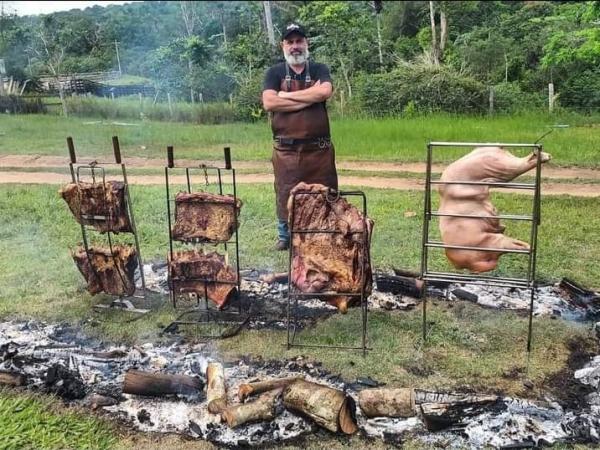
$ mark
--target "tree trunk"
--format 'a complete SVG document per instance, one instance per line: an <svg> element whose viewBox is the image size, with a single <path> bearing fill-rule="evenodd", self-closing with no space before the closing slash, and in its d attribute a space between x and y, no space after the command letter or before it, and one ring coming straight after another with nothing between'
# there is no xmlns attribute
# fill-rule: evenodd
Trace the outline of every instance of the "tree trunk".
<svg viewBox="0 0 600 450"><path fill-rule="evenodd" d="M145 396L161 396L177 394L184 395L191 395L198 394L204 385L200 379L188 376L145 372L134 370L129 370L125 376L123 384L123 393Z"/></svg>
<svg viewBox="0 0 600 450"><path fill-rule="evenodd" d="M271 421L276 415L276 403L277 399L281 394L283 387L263 394L254 401L238 405L228 407L223 411L222 415L229 427L234 428L249 422L262 421Z"/></svg>
<svg viewBox="0 0 600 450"><path fill-rule="evenodd" d="M382 45L381 26L381 22L380 13L376 13L376 18L377 33L378 47L379 61L381 68L382 72L383 70L383 64L384 64L383 60Z"/></svg>
<svg viewBox="0 0 600 450"><path fill-rule="evenodd" d="M442 9L440 12L440 33L439 56L440 60L443 60L448 37L447 32L448 34L448 26L446 12Z"/></svg>
<svg viewBox="0 0 600 450"><path fill-rule="evenodd" d="M344 79L346 83L348 94L348 95L349 100L352 96L352 90L349 78L349 75L345 64L342 58L339 58L340 66Z"/></svg>
<svg viewBox="0 0 600 450"><path fill-rule="evenodd" d="M258 394L279 388L283 388L296 381L304 379L301 377L290 377L286 378L275 379L252 383L247 383L239 385L238 396L239 399L242 403L247 398L252 395Z"/></svg>
<svg viewBox="0 0 600 450"><path fill-rule="evenodd" d="M365 416L369 417L410 417L415 415L414 408L414 391L410 388L379 388L375 389L367 389L360 391L358 395L359 405Z"/></svg>
<svg viewBox="0 0 600 450"><path fill-rule="evenodd" d="M274 31L272 20L271 9L270 1L266 0L263 3L265 18L265 23L267 30L267 34L269 42L273 48L276 46Z"/></svg>
<svg viewBox="0 0 600 450"><path fill-rule="evenodd" d="M206 370L207 390L208 411L213 414L220 414L227 406L227 399L224 370L222 364L218 363L209 363Z"/></svg>
<svg viewBox="0 0 600 450"><path fill-rule="evenodd" d="M319 425L333 432L337 432L341 431L347 434L352 434L356 432L358 428L355 421L354 412L355 405L351 397L347 397L343 392L332 388L314 383L301 380L291 384L284 390L283 397L283 402L286 408L300 413L311 418Z"/></svg>
<svg viewBox="0 0 600 450"><path fill-rule="evenodd" d="M435 17L434 2L430 0L429 2L430 10L430 18L432 37L432 47L431 56L433 64L437 66L439 65L439 50L438 46L436 28L435 21Z"/></svg>

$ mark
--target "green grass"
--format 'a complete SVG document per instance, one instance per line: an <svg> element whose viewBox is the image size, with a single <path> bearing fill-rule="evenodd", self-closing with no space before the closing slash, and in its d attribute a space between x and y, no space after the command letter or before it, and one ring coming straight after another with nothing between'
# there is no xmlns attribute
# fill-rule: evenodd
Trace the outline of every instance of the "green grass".
<svg viewBox="0 0 600 450"><path fill-rule="evenodd" d="M536 384L533 391L524 389L521 377L509 373L525 371L526 316L519 313L489 310L464 302L447 303L432 301L428 316L431 326L428 344L424 346L420 340L421 324L420 309L407 312L371 312L369 322L369 343L374 349L364 358L356 351L329 351L314 349L284 349L285 333L280 331L244 331L235 337L218 342L218 347L225 358L232 359L244 354L280 359L304 355L323 362L325 368L348 379L371 376L392 386L414 386L440 389L463 388L541 398L545 392L558 392L549 380L563 369L569 355L569 343L575 341L585 348L593 348L590 330L583 325L537 317L534 322L534 347L527 376ZM91 307L98 302L107 302L107 297L92 297L85 291L83 282L69 255L69 251L80 239L80 231L54 186L0 185L0 253L6 257L0 259L0 318L33 318L52 321L65 321L82 327L87 334L120 343L160 342L159 333L176 315L164 297L152 296L153 312L134 322L125 324L126 314L95 314ZM596 199L549 197L543 200L538 269L542 278L554 280L569 276L592 288L598 288L597 275L600 271L600 205ZM421 193L368 189L369 213L375 222L372 250L374 268L395 267L418 270L420 257L421 215L405 219L404 211L420 211L422 207ZM244 202L241 216L241 261L243 267L279 270L286 268L287 254L271 250L276 237L272 185L241 185L238 192ZM168 246L163 187L132 186L132 193L145 261L165 258ZM353 308L347 315L337 315L299 334L300 342L327 343L357 343L359 311ZM78 415L79 434L63 436L60 432L49 431L39 437L47 436L48 442L59 442L56 447L44 447L44 442L32 441L31 448L86 448L87 429L97 430L98 439L89 443L105 449L102 430ZM500 196L495 202L499 209L522 212L530 202L530 197ZM0 393L0 403L13 411L12 402L23 402L34 411L41 404ZM524 265L504 255L500 273L511 274ZM31 413L32 426L41 427L45 423L69 423L67 419L56 421ZM517 236L526 230L508 223L510 234ZM122 448L134 447L130 438L119 438ZM445 259L439 254L433 261L443 266ZM0 405L0 424L5 425ZM60 439L82 439L63 443ZM192 328L186 336L195 338ZM150 448L136 441L141 448Z"/></svg>
<svg viewBox="0 0 600 450"><path fill-rule="evenodd" d="M107 80L103 83L112 86L117 86L140 85L151 85L154 83L151 79L139 76L126 74L128 75L123 75L118 78Z"/></svg>
<svg viewBox="0 0 600 450"><path fill-rule="evenodd" d="M543 141L546 150L553 155L553 165L600 167L600 135L597 131L599 117L568 114L557 116L531 113L517 116L475 117L436 115L402 119L340 119L332 121L332 133L338 160L357 160L411 162L423 162L426 157L426 143L431 140L490 142L533 142L555 123L568 123L570 128L556 130ZM173 122L157 122L133 120L113 120L70 118L48 115L27 115L23 116L3 116L0 125L0 154L67 155L65 138L72 135L79 155L108 157L112 155L111 136L119 135L123 155L165 158L166 145L174 145L176 157L198 159L221 159L223 146L231 146L234 160L269 160L271 151L271 133L267 123L236 123L216 125L197 125ZM436 161L450 161L456 158L458 150L437 150Z"/></svg>
<svg viewBox="0 0 600 450"><path fill-rule="evenodd" d="M17 449L61 450L66 449L106 449L113 448L118 441L113 427L105 421L79 411L69 410L60 407L51 398L24 394L18 394L9 390L0 390L0 450Z"/></svg>

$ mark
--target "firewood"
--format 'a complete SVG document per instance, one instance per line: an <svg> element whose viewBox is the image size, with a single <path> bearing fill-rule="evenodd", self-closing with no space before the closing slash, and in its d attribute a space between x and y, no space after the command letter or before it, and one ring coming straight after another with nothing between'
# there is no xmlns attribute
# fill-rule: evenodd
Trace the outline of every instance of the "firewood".
<svg viewBox="0 0 600 450"><path fill-rule="evenodd" d="M283 388L278 388L262 394L255 401L228 407L223 411L222 416L227 423L229 427L234 428L249 422L272 420L276 415L276 403L277 397L281 395Z"/></svg>
<svg viewBox="0 0 600 450"><path fill-rule="evenodd" d="M184 395L192 395L196 394L202 389L203 385L202 381L198 378L182 375L144 372L135 370L130 370L126 373L123 385L123 393L145 396L160 396L177 394Z"/></svg>
<svg viewBox="0 0 600 450"><path fill-rule="evenodd" d="M482 408L489 406L498 401L499 397L495 395L481 395L454 393L449 394L418 390L415 390L415 403L423 417L427 428L433 430L439 429L454 423L458 423L463 419L478 414Z"/></svg>
<svg viewBox="0 0 600 450"><path fill-rule="evenodd" d="M209 363L206 370L207 390L208 411L213 414L220 414L227 406L227 399L224 370L222 364L218 363Z"/></svg>
<svg viewBox="0 0 600 450"><path fill-rule="evenodd" d="M276 272L274 273L264 274L259 277L259 281L269 284L272 284L276 282L282 283L286 283L288 279L288 273L286 272Z"/></svg>
<svg viewBox="0 0 600 450"><path fill-rule="evenodd" d="M0 372L0 385L21 386L25 385L26 381L26 377L22 374L17 373L13 372Z"/></svg>
<svg viewBox="0 0 600 450"><path fill-rule="evenodd" d="M337 432L341 431L347 434L354 434L358 429L355 421L354 412L355 406L352 398L347 396L341 391L325 386L303 380L299 380L291 384L284 390L283 397L283 402L285 407L309 417L319 425L333 432Z"/></svg>
<svg viewBox="0 0 600 450"><path fill-rule="evenodd" d="M92 394L88 399L87 403L93 411L101 407L116 405L119 401L112 397L105 396L98 394Z"/></svg>
<svg viewBox="0 0 600 450"><path fill-rule="evenodd" d="M359 392L358 396L359 406L366 417L407 417L414 416L414 391L410 388L377 388L375 389L366 389Z"/></svg>
<svg viewBox="0 0 600 450"><path fill-rule="evenodd" d="M297 376L299 377L292 377L275 379L263 381L252 383L244 383L239 386L238 395L240 401L242 402L251 395L258 394L269 391L274 389L287 387L291 383L302 379L304 378Z"/></svg>

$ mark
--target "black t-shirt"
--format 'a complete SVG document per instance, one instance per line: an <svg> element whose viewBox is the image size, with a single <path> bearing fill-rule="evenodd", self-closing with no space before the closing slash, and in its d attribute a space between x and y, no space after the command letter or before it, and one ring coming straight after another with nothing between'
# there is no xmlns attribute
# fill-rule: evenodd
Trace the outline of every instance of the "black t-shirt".
<svg viewBox="0 0 600 450"><path fill-rule="evenodd" d="M285 79L286 75L285 62L281 62L273 66L267 70L263 86L263 90L270 90L281 91L281 81ZM309 62L309 71L311 80L316 82L318 79L322 82L332 82L329 68L324 64L313 62ZM306 65L301 74L298 74L290 68L289 73L292 79L303 81L306 77Z"/></svg>

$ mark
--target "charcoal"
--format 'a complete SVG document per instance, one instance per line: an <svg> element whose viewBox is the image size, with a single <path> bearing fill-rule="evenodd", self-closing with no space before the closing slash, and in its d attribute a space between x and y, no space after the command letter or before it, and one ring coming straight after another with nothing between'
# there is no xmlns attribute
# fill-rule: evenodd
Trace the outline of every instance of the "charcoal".
<svg viewBox="0 0 600 450"><path fill-rule="evenodd" d="M44 378L44 385L46 392L53 393L67 400L83 399L86 395L86 387L78 371L71 370L60 364L56 363L49 367Z"/></svg>

